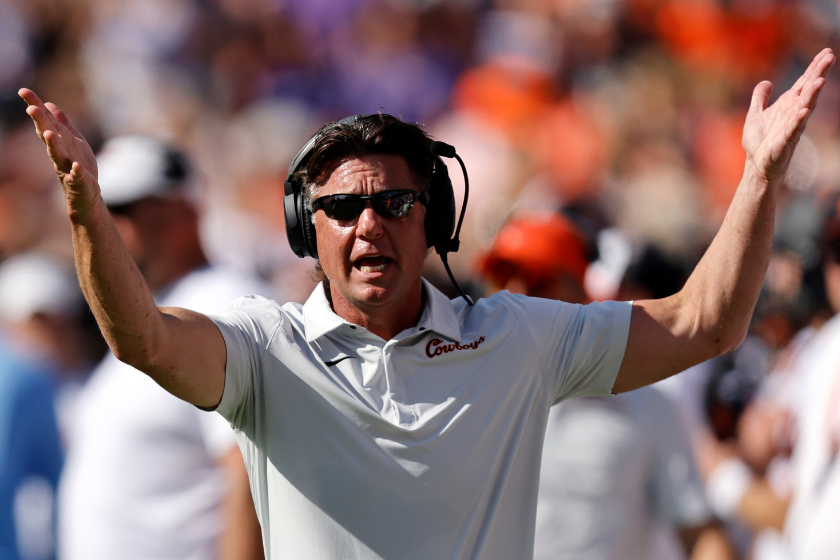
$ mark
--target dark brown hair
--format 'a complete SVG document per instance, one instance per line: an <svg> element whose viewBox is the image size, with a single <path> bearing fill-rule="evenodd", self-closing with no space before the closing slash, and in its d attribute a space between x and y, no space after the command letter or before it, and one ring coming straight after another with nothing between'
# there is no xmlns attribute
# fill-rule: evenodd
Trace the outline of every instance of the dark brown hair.
<svg viewBox="0 0 840 560"><path fill-rule="evenodd" d="M306 163L295 173L292 180L302 186L306 203L310 205L318 186L325 184L332 166L344 158L368 154L385 154L402 156L417 179L419 187L427 193L429 189L435 160L429 149L432 140L418 124L404 122L393 116L380 113L362 117L352 122L332 122L323 126L317 134L317 140Z"/></svg>

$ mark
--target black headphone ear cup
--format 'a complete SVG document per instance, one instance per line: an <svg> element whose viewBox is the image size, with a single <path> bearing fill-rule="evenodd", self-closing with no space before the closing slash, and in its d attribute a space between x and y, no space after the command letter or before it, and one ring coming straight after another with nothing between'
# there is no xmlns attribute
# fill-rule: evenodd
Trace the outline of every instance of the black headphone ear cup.
<svg viewBox="0 0 840 560"><path fill-rule="evenodd" d="M450 239L454 231L456 218L454 191L449 177L447 168L440 157L436 157L434 170L431 180L429 202L426 209L425 230L428 247L435 247L438 253L447 252Z"/></svg>
<svg viewBox="0 0 840 560"><path fill-rule="evenodd" d="M318 259L316 233L311 213L305 203L302 191L298 198L298 211L299 221L305 246L305 255Z"/></svg>
<svg viewBox="0 0 840 560"><path fill-rule="evenodd" d="M304 232L301 225L301 217L299 209L299 204L300 194L293 184L289 177L284 184L284 211L287 235L287 239L293 252L299 257L305 257L307 252L306 243L304 237Z"/></svg>

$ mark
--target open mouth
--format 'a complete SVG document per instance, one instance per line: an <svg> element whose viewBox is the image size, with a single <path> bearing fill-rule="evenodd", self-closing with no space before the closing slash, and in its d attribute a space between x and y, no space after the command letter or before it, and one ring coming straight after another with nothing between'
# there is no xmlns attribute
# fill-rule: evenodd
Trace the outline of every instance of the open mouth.
<svg viewBox="0 0 840 560"><path fill-rule="evenodd" d="M380 272L384 270L387 264L393 261L390 258L381 256L372 256L370 257L364 257L355 261L354 266L355 268L364 273L369 273Z"/></svg>

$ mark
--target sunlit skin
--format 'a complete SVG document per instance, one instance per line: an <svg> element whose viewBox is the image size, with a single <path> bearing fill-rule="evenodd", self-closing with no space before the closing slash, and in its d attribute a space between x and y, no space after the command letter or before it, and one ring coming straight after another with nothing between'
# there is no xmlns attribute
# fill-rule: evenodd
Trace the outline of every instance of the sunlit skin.
<svg viewBox="0 0 840 560"><path fill-rule="evenodd" d="M363 327L387 341L403 330L416 325L422 310L422 290L421 269L427 253L424 225L425 207L417 201L408 215L400 218L387 218L377 215L369 200L361 215L353 221L330 220L321 209L314 214L319 258L324 271L330 282L330 296L333 309L343 319ZM339 194L355 194L368 195L388 190L403 189L420 190L414 175L402 156L374 154L343 159L332 168L326 181L317 192L317 197Z"/></svg>

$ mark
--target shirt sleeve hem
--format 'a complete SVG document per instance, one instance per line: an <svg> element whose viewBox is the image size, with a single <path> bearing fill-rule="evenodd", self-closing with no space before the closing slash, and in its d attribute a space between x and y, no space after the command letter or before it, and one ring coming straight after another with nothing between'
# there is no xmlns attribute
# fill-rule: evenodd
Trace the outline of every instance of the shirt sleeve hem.
<svg viewBox="0 0 840 560"><path fill-rule="evenodd" d="M632 301L628 302L617 302L617 306L614 320L610 336L609 362L616 365L606 379L610 382L605 385L604 395L614 395L613 390L616 380L622 364L629 336L630 323L633 305Z"/></svg>
<svg viewBox="0 0 840 560"><path fill-rule="evenodd" d="M231 350L233 342L231 339L231 335L228 331L228 326L222 317L210 315L211 321L212 319L221 333L225 343L226 349L225 377L223 392L219 402L213 408L207 408L197 407L203 410L212 411L217 411L226 418L229 416L225 413L235 399L233 383L229 383L233 378L234 373L231 371L234 360L231 359Z"/></svg>

